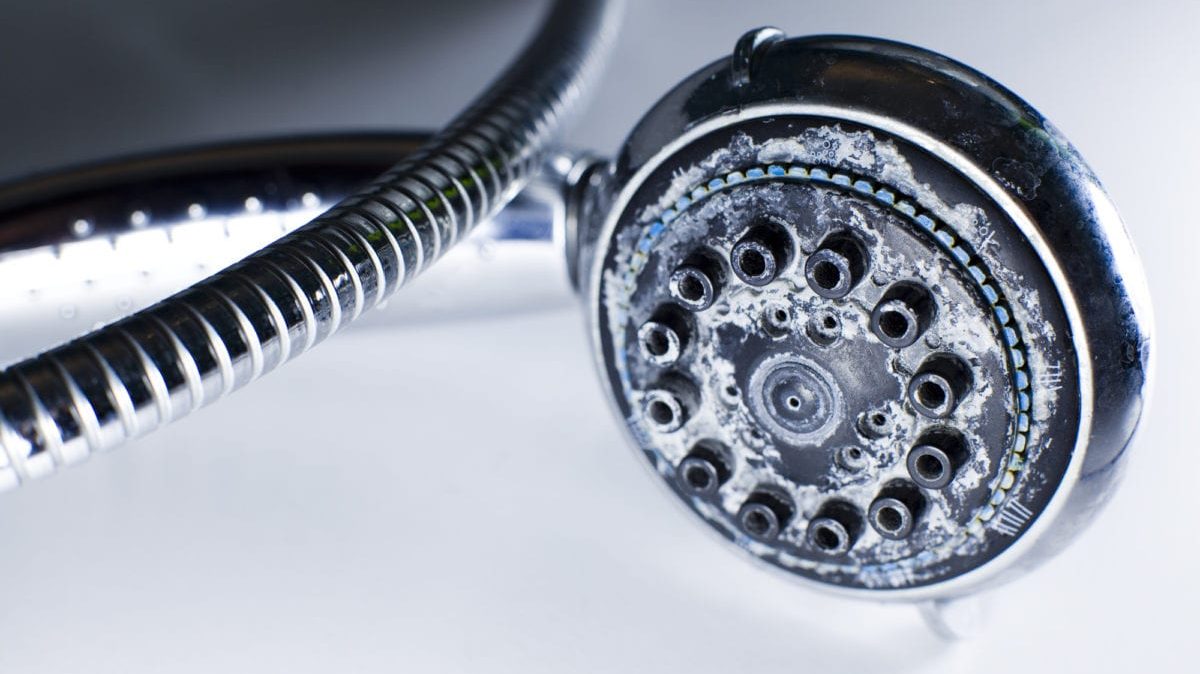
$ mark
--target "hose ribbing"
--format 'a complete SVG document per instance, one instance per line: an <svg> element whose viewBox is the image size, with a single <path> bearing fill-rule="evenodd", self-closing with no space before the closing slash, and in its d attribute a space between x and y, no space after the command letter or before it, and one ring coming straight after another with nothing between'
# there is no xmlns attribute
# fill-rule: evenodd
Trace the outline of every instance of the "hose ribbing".
<svg viewBox="0 0 1200 674"><path fill-rule="evenodd" d="M316 345L387 298L508 201L538 167L544 151L563 116L598 67L619 10L604 0L559 0L526 50L479 99L423 148L309 224L229 268L152 307L1 372L0 383L0 490L13 487L146 433L225 396Z"/></svg>

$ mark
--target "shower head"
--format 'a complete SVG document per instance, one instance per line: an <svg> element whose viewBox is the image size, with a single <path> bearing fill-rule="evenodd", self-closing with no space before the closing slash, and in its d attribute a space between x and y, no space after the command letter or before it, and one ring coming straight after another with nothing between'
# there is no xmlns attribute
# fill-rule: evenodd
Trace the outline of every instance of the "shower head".
<svg viewBox="0 0 1200 674"><path fill-rule="evenodd" d="M794 576L846 593L913 600L950 598L1005 580L1051 555L1087 523L1111 493L1141 414L1149 364L1149 309L1142 271L1114 208L1074 148L1028 104L985 76L943 56L898 43L842 36L787 39L772 28L744 35L731 55L693 74L658 103L633 130L610 173L581 205L576 260L604 385L631 439L672 494L710 527L752 555Z"/></svg>

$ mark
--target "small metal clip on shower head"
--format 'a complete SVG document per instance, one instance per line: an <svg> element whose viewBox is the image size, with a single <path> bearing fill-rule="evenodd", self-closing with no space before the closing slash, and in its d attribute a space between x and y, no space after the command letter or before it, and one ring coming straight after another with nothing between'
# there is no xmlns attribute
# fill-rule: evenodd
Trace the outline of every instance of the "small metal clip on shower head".
<svg viewBox="0 0 1200 674"><path fill-rule="evenodd" d="M610 196L581 227L581 284L591 303L594 345L609 392L633 442L673 493L725 539L788 573L831 589L875 597L941 601L1007 579L1057 550L1088 520L1110 492L1141 412L1149 359L1148 308L1142 273L1114 210L1075 150L1030 106L983 75L939 55L898 43L851 37L784 38L776 29L760 29L742 37L732 55L698 71L659 102L630 135L602 192Z"/></svg>

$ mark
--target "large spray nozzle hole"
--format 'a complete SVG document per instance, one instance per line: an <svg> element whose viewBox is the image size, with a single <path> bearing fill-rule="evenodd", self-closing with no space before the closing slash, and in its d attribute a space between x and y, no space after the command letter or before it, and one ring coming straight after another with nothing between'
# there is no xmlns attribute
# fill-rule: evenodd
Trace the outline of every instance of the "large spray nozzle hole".
<svg viewBox="0 0 1200 674"><path fill-rule="evenodd" d="M861 511L849 501L832 500L825 503L814 518L808 523L807 538L809 545L826 554L835 555L846 553L854 544L862 528L863 516Z"/></svg>
<svg viewBox="0 0 1200 674"><path fill-rule="evenodd" d="M764 509L760 510L755 510L747 514L744 521L747 531L757 536L765 536L776 526L773 517Z"/></svg>
<svg viewBox="0 0 1200 674"><path fill-rule="evenodd" d="M910 323L907 317L898 311L888 310L881 313L879 319L879 326L881 331L890 338L895 339L902 339L910 329Z"/></svg>
<svg viewBox="0 0 1200 674"><path fill-rule="evenodd" d="M685 480L692 489L696 491L708 491L714 483L714 476L711 470L698 466L694 465L689 467L685 473Z"/></svg>
<svg viewBox="0 0 1200 674"><path fill-rule="evenodd" d="M678 465L677 472L687 490L697 495L708 496L716 493L721 484L728 480L732 473L732 463L728 449L718 441L705 439L694 445L691 451Z"/></svg>
<svg viewBox="0 0 1200 674"><path fill-rule="evenodd" d="M933 381L925 381L917 387L916 394L918 401L927 408L936 409L944 405L948 398L948 392L941 382Z"/></svg>
<svg viewBox="0 0 1200 674"><path fill-rule="evenodd" d="M705 287L699 279L694 275L690 274L684 276L679 283L679 293L682 298L691 302L699 302L703 300L706 292Z"/></svg>
<svg viewBox="0 0 1200 674"><path fill-rule="evenodd" d="M668 372L663 374L655 384L644 392L641 402L642 417L651 430L662 433L668 433L676 431L683 427L698 407L701 398L695 383L679 372Z"/></svg>
<svg viewBox="0 0 1200 674"><path fill-rule="evenodd" d="M647 345L647 349L652 355L657 356L665 355L668 351L670 346L670 342L663 330L652 330L646 340Z"/></svg>
<svg viewBox="0 0 1200 674"><path fill-rule="evenodd" d="M922 478L932 482L940 480L946 474L946 467L940 459L930 454L921 454L915 462L916 472Z"/></svg>
<svg viewBox="0 0 1200 674"><path fill-rule="evenodd" d="M835 551L843 546L844 534L840 527L835 527L828 524L820 524L816 526L813 538L815 545L821 549L827 551Z"/></svg>
<svg viewBox="0 0 1200 674"><path fill-rule="evenodd" d="M877 498L872 503L867 514L871 525L883 538L898 540L908 537L912 532L918 517L925 508L924 498L916 486L906 480L893 480L884 486Z"/></svg>
<svg viewBox="0 0 1200 674"><path fill-rule="evenodd" d="M738 266L745 275L753 277L757 277L763 275L767 268L767 261L764 255L761 251L753 249L747 249L742 251L738 258Z"/></svg>
<svg viewBox="0 0 1200 674"><path fill-rule="evenodd" d="M667 365L677 360L681 354L683 341L680 333L665 323L654 321L648 321L639 330L638 334L640 347L643 357L650 362L657 365Z"/></svg>
<svg viewBox="0 0 1200 674"><path fill-rule="evenodd" d="M786 265L791 255L792 243L790 235L780 226L771 222L763 222L753 227L735 244L730 252L729 260L734 273L744 282L752 286L764 286L771 282Z"/></svg>
<svg viewBox="0 0 1200 674"><path fill-rule="evenodd" d="M674 298L691 311L702 311L709 308L715 302L721 281L720 263L706 250L695 252L682 264L672 272L669 282L669 289Z"/></svg>
<svg viewBox="0 0 1200 674"><path fill-rule="evenodd" d="M958 467L968 460L969 449L963 435L954 429L946 427L932 428L922 434L916 445L909 454L907 465L910 476L918 486L930 489L941 489L951 482Z"/></svg>
<svg viewBox="0 0 1200 674"><path fill-rule="evenodd" d="M850 232L839 232L828 237L816 252L811 255L805 265L805 275L808 285L816 294L829 299L839 299L847 296L863 277L867 266L867 258L866 249L856 235Z"/></svg>
<svg viewBox="0 0 1200 674"><path fill-rule="evenodd" d="M894 532L899 530L904 524L905 518L897 508L891 506L887 506L882 508L877 512L876 519L878 525L885 530Z"/></svg>
<svg viewBox="0 0 1200 674"><path fill-rule="evenodd" d="M879 339L885 344L894 348L904 348L914 343L930 327L936 312L936 305L929 289L919 283L908 281L903 281L890 286L873 310L871 318L871 328Z"/></svg>
<svg viewBox="0 0 1200 674"><path fill-rule="evenodd" d="M660 307L651 318L638 329L638 340L642 356L653 365L670 365L680 358L690 334L691 329L687 314L676 305L670 304Z"/></svg>
<svg viewBox="0 0 1200 674"><path fill-rule="evenodd" d="M670 425L675 419L674 411L668 403L657 399L650 404L649 409L651 419L656 423L663 426Z"/></svg>
<svg viewBox="0 0 1200 674"><path fill-rule="evenodd" d="M962 359L952 354L940 353L931 356L924 361L911 381L908 390L908 396L915 410L926 417L943 418L950 416L961 401L971 390L973 379L969 365Z"/></svg>
<svg viewBox="0 0 1200 674"><path fill-rule="evenodd" d="M738 518L743 529L752 536L761 540L768 540L776 538L792 517L793 509L791 501L784 495L768 491L755 491L748 498L739 511Z"/></svg>
<svg viewBox="0 0 1200 674"><path fill-rule="evenodd" d="M842 273L836 265L828 261L823 260L815 264L812 273L813 279L818 286L824 289L829 290L836 288L841 281L842 277Z"/></svg>

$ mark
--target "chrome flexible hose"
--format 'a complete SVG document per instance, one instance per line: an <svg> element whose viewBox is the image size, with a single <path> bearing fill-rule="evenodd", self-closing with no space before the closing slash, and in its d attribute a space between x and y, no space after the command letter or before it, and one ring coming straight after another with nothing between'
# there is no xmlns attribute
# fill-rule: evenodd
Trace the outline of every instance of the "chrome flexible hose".
<svg viewBox="0 0 1200 674"><path fill-rule="evenodd" d="M309 349L378 304L437 260L445 251L508 201L536 170L562 118L597 69L615 23L617 7L603 0L559 0L522 54L478 100L420 150L312 222L231 267L150 308L2 371L0 382L0 492L144 434L227 395Z"/></svg>

